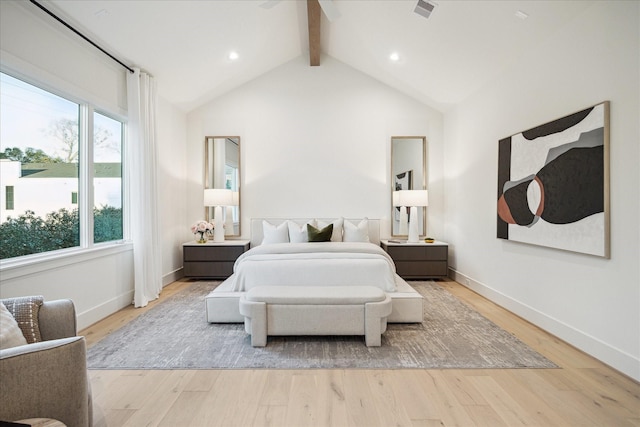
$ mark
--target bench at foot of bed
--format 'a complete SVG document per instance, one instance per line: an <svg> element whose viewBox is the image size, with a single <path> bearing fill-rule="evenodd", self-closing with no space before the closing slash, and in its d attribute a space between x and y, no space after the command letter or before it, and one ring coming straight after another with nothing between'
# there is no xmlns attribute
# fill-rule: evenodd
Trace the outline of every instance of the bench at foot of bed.
<svg viewBox="0 0 640 427"><path fill-rule="evenodd" d="M232 290L232 276L217 287L205 297L205 302L206 318L209 323L244 323L244 318L239 311L239 301L244 292L236 291ZM392 301L392 312L387 319L387 323L421 323L423 320L423 297L405 281L397 275L396 278L397 292L387 292Z"/></svg>
<svg viewBox="0 0 640 427"><path fill-rule="evenodd" d="M250 289L239 300L239 311L244 317L245 331L251 335L252 346L261 347L267 345L267 336L286 335L364 335L366 346L381 346L381 333L386 331L387 317L391 312L391 298L379 288L368 286L324 287L310 286L263 286Z"/></svg>

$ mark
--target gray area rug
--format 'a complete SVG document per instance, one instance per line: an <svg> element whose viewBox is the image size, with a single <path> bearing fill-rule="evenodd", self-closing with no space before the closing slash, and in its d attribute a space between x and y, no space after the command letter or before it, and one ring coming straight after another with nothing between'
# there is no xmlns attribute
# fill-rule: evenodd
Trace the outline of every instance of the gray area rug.
<svg viewBox="0 0 640 427"><path fill-rule="evenodd" d="M195 282L97 343L88 350L88 365L90 369L176 369L259 368L282 369L332 368L394 369L407 368L553 368L557 366L453 296L445 289L430 281L414 281L410 284L424 296L424 321L420 324L389 324L387 331L382 335L382 347L366 347L362 336L312 337L269 337L267 347L253 348L242 324L211 324L206 321L204 297L220 282Z"/></svg>

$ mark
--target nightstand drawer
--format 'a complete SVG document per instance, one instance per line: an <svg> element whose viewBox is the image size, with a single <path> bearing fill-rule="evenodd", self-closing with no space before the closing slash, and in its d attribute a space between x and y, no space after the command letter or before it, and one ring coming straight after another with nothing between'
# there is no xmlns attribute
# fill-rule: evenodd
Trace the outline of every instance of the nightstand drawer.
<svg viewBox="0 0 640 427"><path fill-rule="evenodd" d="M209 246L204 245L200 246L184 246L184 261L234 261L246 250L244 246Z"/></svg>
<svg viewBox="0 0 640 427"><path fill-rule="evenodd" d="M224 262L200 261L202 262L190 262L184 263L184 275L187 277L208 277L213 278L230 276L233 272L234 261Z"/></svg>
<svg viewBox="0 0 640 427"><path fill-rule="evenodd" d="M387 246L386 249L390 256L395 260L417 261L420 260L436 260L438 261L447 260L448 256L448 246L404 246L400 247L392 246Z"/></svg>
<svg viewBox="0 0 640 427"><path fill-rule="evenodd" d="M419 278L428 277L447 276L448 270L447 261L395 261L397 273L404 278Z"/></svg>

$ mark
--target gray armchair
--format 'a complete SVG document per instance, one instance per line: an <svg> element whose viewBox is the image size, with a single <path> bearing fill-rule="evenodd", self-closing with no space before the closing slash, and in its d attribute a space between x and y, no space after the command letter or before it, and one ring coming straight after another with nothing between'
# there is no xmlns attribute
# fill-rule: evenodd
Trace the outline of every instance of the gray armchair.
<svg viewBox="0 0 640 427"><path fill-rule="evenodd" d="M92 425L92 402L86 364L86 346L84 337L76 336L76 317L73 302L69 300L56 300L43 303L38 312L38 322L42 341L3 350L0 350L0 420L9 421L33 418L48 418L60 421L68 427L87 427ZM3 299L3 304L11 303L11 299Z"/></svg>

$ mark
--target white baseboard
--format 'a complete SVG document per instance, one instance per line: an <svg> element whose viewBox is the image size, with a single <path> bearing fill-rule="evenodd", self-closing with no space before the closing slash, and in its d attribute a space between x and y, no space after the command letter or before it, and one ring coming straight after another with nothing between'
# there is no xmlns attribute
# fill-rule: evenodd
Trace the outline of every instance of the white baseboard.
<svg viewBox="0 0 640 427"><path fill-rule="evenodd" d="M81 313L77 313L77 329L80 330L92 325L125 307L132 304L133 300L133 289L112 299Z"/></svg>
<svg viewBox="0 0 640 427"><path fill-rule="evenodd" d="M557 337L635 380L640 382L640 360L633 356L576 328L506 295L453 269L450 269L450 277L457 282L537 326L549 333Z"/></svg>
<svg viewBox="0 0 640 427"><path fill-rule="evenodd" d="M132 304L134 296L134 291L131 290L99 305L83 312L77 314L78 330L83 329L92 325L127 306ZM180 268L167 274L162 277L162 286L164 287L173 282L182 278L184 269Z"/></svg>
<svg viewBox="0 0 640 427"><path fill-rule="evenodd" d="M184 277L183 268L181 267L169 273L165 274L162 278L162 287L164 287Z"/></svg>

